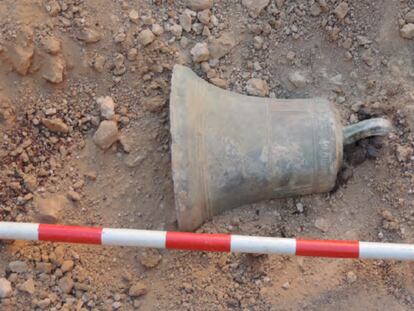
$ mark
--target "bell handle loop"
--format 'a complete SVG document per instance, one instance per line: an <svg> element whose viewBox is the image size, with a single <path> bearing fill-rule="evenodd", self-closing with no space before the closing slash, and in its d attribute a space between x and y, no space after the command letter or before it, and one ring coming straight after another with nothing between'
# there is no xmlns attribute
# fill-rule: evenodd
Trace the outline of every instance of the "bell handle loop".
<svg viewBox="0 0 414 311"><path fill-rule="evenodd" d="M374 118L359 122L355 124L347 126L343 129L343 134L344 138L343 143L345 145L349 145L358 141L365 138L373 136L384 136L388 134L392 129L392 125L390 121L386 119L382 118Z"/></svg>

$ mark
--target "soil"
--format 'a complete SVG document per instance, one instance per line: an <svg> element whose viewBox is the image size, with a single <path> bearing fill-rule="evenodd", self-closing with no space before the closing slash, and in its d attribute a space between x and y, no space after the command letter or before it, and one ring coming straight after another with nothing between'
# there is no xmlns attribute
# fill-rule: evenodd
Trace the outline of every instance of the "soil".
<svg viewBox="0 0 414 311"><path fill-rule="evenodd" d="M0 7L0 218L6 221L34 222L45 216L58 223L127 228L177 230L171 169L168 101L172 68L175 63L185 64L206 80L234 92L284 98L324 97L335 103L345 126L378 115L393 121L394 129L388 137L366 139L346 148L344 167L338 177L338 184L331 193L263 202L234 209L207 222L199 231L269 236L302 237L412 243L414 239L413 163L414 97L413 41L408 34L400 35L400 29L414 22L414 3L409 0L346 0L347 7L338 0L215 1L131 0L125 1L99 0L2 0ZM414 266L409 262L317 259L295 257L152 250L14 241L3 241L0 245L0 277L9 280L12 291L0 301L1 310L403 310L414 309ZM98 147L94 135L103 119L97 98L110 96L115 104L114 115L108 114L119 129L107 137L110 147ZM186 6L192 3L212 6L199 17ZM218 50L193 49L197 43L218 46ZM250 79L260 79L259 90L251 90Z"/></svg>

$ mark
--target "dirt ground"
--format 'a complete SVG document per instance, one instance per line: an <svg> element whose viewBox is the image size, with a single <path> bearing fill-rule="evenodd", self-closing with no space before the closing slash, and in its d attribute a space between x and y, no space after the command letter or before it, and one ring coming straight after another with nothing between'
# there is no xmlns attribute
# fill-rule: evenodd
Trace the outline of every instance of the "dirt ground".
<svg viewBox="0 0 414 311"><path fill-rule="evenodd" d="M284 98L324 97L336 104L344 125L377 116L385 117L393 121L394 129L388 137L364 140L346 149L344 167L338 177L338 184L331 193L263 202L234 209L207 222L199 231L285 237L304 237L414 243L414 183L413 166L414 98L414 10L414 2L410 0L210 0L2 0L0 4L0 214L1 220L34 222L44 220L66 224L147 229L177 230L171 172L169 118L170 81L173 64L186 64L203 78L223 88L239 93ZM0 245L0 310L414 310L414 266L409 262L317 259L294 257L160 251L129 248L4 241ZM261 79L258 87L251 89L251 78ZM102 109L102 101L110 106Z"/></svg>

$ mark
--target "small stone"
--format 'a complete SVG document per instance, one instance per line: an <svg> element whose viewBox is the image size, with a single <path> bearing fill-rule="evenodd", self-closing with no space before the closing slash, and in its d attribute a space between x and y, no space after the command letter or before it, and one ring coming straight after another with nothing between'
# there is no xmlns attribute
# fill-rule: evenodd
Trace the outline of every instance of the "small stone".
<svg viewBox="0 0 414 311"><path fill-rule="evenodd" d="M280 9L284 6L285 0L277 0L275 1L278 8Z"/></svg>
<svg viewBox="0 0 414 311"><path fill-rule="evenodd" d="M17 73L18 73L23 76L27 75L29 71L29 69L32 63L32 61L34 54L34 49L32 45L21 47L23 46L15 46L11 54L11 59L13 66Z"/></svg>
<svg viewBox="0 0 414 311"><path fill-rule="evenodd" d="M186 32L190 32L192 28L192 19L191 15L188 10L185 10L180 16L179 18L180 24L182 27Z"/></svg>
<svg viewBox="0 0 414 311"><path fill-rule="evenodd" d="M342 2L335 8L334 13L339 20L343 20L348 13L349 11L349 7L347 3L346 2Z"/></svg>
<svg viewBox="0 0 414 311"><path fill-rule="evenodd" d="M213 0L186 0L187 7L195 11L199 11L209 9L213 6Z"/></svg>
<svg viewBox="0 0 414 311"><path fill-rule="evenodd" d="M48 36L42 39L42 44L46 52L50 54L54 55L58 54L61 50L61 41L56 38L57 37L52 36Z"/></svg>
<svg viewBox="0 0 414 311"><path fill-rule="evenodd" d="M286 57L289 61L293 61L295 59L296 55L293 51L289 51L286 56Z"/></svg>
<svg viewBox="0 0 414 311"><path fill-rule="evenodd" d="M114 37L114 42L117 43L121 43L125 41L126 37L126 33L122 30L118 32Z"/></svg>
<svg viewBox="0 0 414 311"><path fill-rule="evenodd" d="M267 82L263 80L255 78L253 78L247 81L246 90L249 95L265 97L269 94L269 88Z"/></svg>
<svg viewBox="0 0 414 311"><path fill-rule="evenodd" d="M162 26L158 24L153 24L152 27L152 32L157 36L159 36L163 34L164 32L164 30Z"/></svg>
<svg viewBox="0 0 414 311"><path fill-rule="evenodd" d="M410 23L405 25L400 29L400 34L402 38L409 39L413 39L414 37L414 23Z"/></svg>
<svg viewBox="0 0 414 311"><path fill-rule="evenodd" d="M4 278L0 278L0 298L5 298L10 297L12 293L12 289L11 284L8 280Z"/></svg>
<svg viewBox="0 0 414 311"><path fill-rule="evenodd" d="M139 20L139 15L138 11L137 11L133 9L129 13L129 18L133 23L138 24Z"/></svg>
<svg viewBox="0 0 414 311"><path fill-rule="evenodd" d="M210 22L211 13L210 10L204 10L197 13L197 17L200 22L205 25L208 25Z"/></svg>
<svg viewBox="0 0 414 311"><path fill-rule="evenodd" d="M63 262L61 266L61 271L64 273L71 271L72 271L72 270L74 266L74 262L71 260L67 260Z"/></svg>
<svg viewBox="0 0 414 311"><path fill-rule="evenodd" d="M290 287L290 286L289 282L285 282L282 286L282 287L284 290L288 290Z"/></svg>
<svg viewBox="0 0 414 311"><path fill-rule="evenodd" d="M113 100L110 96L106 96L104 97L100 97L96 100L98 105L100 105L100 108L101 116L106 119L109 120L113 119L113 118L115 114L115 104Z"/></svg>
<svg viewBox="0 0 414 311"><path fill-rule="evenodd" d="M106 58L103 56L102 55L98 55L94 60L93 65L94 69L99 72L103 72L105 67L106 62Z"/></svg>
<svg viewBox="0 0 414 311"><path fill-rule="evenodd" d="M83 28L79 34L77 35L77 39L85 42L86 43L95 43L101 40L101 35L96 29L90 28Z"/></svg>
<svg viewBox="0 0 414 311"><path fill-rule="evenodd" d="M35 291L35 286L34 282L32 278L29 278L28 280L21 284L22 285L17 286L18 290L25 292L32 295Z"/></svg>
<svg viewBox="0 0 414 311"><path fill-rule="evenodd" d="M71 190L70 189L67 193L67 195L68 199L69 199L75 202L79 202L81 199L81 195L75 191Z"/></svg>
<svg viewBox="0 0 414 311"><path fill-rule="evenodd" d="M42 309L45 309L50 306L51 302L52 301L48 298L44 298L46 299L40 300L37 302L37 306Z"/></svg>
<svg viewBox="0 0 414 311"><path fill-rule="evenodd" d="M414 23L414 10L409 11L405 16L405 19L406 23Z"/></svg>
<svg viewBox="0 0 414 311"><path fill-rule="evenodd" d="M182 30L183 30L182 26L177 24L175 24L170 27L170 29L171 33L177 38L181 38L182 34Z"/></svg>
<svg viewBox="0 0 414 311"><path fill-rule="evenodd" d="M51 273L52 269L53 269L53 265L51 263L41 262L37 262L35 267L36 271L40 272L41 273Z"/></svg>
<svg viewBox="0 0 414 311"><path fill-rule="evenodd" d="M303 213L304 211L304 206L303 204L299 202L299 203L296 204L296 208L299 213Z"/></svg>
<svg viewBox="0 0 414 311"><path fill-rule="evenodd" d="M27 271L28 269L26 262L22 261L13 261L9 263L8 268L11 272L18 273L23 273Z"/></svg>
<svg viewBox="0 0 414 311"><path fill-rule="evenodd" d="M65 196L61 195L53 195L46 198L41 198L36 196L34 201L35 207L37 211L36 217L35 217L37 221L47 223L57 223L60 215L62 211L70 207L69 201Z"/></svg>
<svg viewBox="0 0 414 311"><path fill-rule="evenodd" d="M63 293L68 294L72 291L74 284L74 283L71 277L67 276L65 276L59 280L58 285L60 289Z"/></svg>
<svg viewBox="0 0 414 311"><path fill-rule="evenodd" d="M199 63L204 61L208 61L210 54L209 49L207 43L197 43L191 50L191 52L190 52L193 58L193 61Z"/></svg>
<svg viewBox="0 0 414 311"><path fill-rule="evenodd" d="M25 174L23 178L25 187L30 191L33 192L36 190L37 186L37 180L36 176L29 174Z"/></svg>
<svg viewBox="0 0 414 311"><path fill-rule="evenodd" d="M202 35L206 37L210 37L211 35L210 29L206 26L204 26L203 30Z"/></svg>
<svg viewBox="0 0 414 311"><path fill-rule="evenodd" d="M413 153L413 149L412 148L407 146L403 146L399 145L396 150L396 156L398 161L401 162L409 162Z"/></svg>
<svg viewBox="0 0 414 311"><path fill-rule="evenodd" d="M212 83L218 87L222 88L223 89L227 89L229 85L229 83L228 81L218 77L213 77L215 78L211 78L210 81Z"/></svg>
<svg viewBox="0 0 414 311"><path fill-rule="evenodd" d="M131 147L131 143L129 138L125 135L121 135L119 139L119 142L121 146L125 153L130 153L132 149Z"/></svg>
<svg viewBox="0 0 414 311"><path fill-rule="evenodd" d="M144 249L141 253L139 258L140 262L144 267L149 268L153 268L157 266L160 262L162 258L162 257L158 250L156 249Z"/></svg>
<svg viewBox="0 0 414 311"><path fill-rule="evenodd" d="M255 49L258 50L262 49L264 42L264 41L263 37L259 36L255 36L253 40L254 42L253 44Z"/></svg>
<svg viewBox="0 0 414 311"><path fill-rule="evenodd" d="M49 82L56 84L62 82L64 77L64 71L66 67L66 63L63 57L58 55L56 56L51 56L47 58L45 63L44 64L42 77Z"/></svg>
<svg viewBox="0 0 414 311"><path fill-rule="evenodd" d="M327 232L330 227L330 225L328 221L326 219L322 218L317 218L315 222L315 227L323 232Z"/></svg>
<svg viewBox="0 0 414 311"><path fill-rule="evenodd" d="M297 71L290 73L288 77L289 81L297 88L301 88L305 87L308 82L307 78L301 72Z"/></svg>
<svg viewBox="0 0 414 311"><path fill-rule="evenodd" d="M118 301L117 301L112 304L112 308L115 310L117 310L122 307L122 303Z"/></svg>
<svg viewBox="0 0 414 311"><path fill-rule="evenodd" d="M62 119L58 118L50 119L43 118L42 121L42 123L49 131L57 133L68 133L69 131L69 127L64 123Z"/></svg>
<svg viewBox="0 0 414 311"><path fill-rule="evenodd" d="M352 271L348 271L346 275L346 279L348 284L352 284L357 281L357 275Z"/></svg>
<svg viewBox="0 0 414 311"><path fill-rule="evenodd" d="M106 120L101 122L93 138L94 141L96 145L102 149L108 149L111 145L117 141L119 136L118 131L117 122L113 121Z"/></svg>
<svg viewBox="0 0 414 311"><path fill-rule="evenodd" d="M322 11L321 6L317 3L315 3L311 6L310 11L310 15L314 17L315 17L320 15Z"/></svg>
<svg viewBox="0 0 414 311"><path fill-rule="evenodd" d="M143 104L144 108L148 111L154 113L158 113L162 111L166 104L166 100L160 95L159 95L149 98L146 99Z"/></svg>
<svg viewBox="0 0 414 311"><path fill-rule="evenodd" d="M142 45L146 46L153 42L155 38L155 36L152 32L152 31L148 29L144 29L146 30L141 31L139 35L138 36L138 40Z"/></svg>
<svg viewBox="0 0 414 311"><path fill-rule="evenodd" d="M252 16L254 18L258 17L263 9L267 7L269 4L270 0L242 0L242 4L246 7L251 17Z"/></svg>
<svg viewBox="0 0 414 311"><path fill-rule="evenodd" d="M148 292L147 287L143 282L138 282L134 284L134 285L130 287L129 292L129 296L134 297L139 297L144 295Z"/></svg>

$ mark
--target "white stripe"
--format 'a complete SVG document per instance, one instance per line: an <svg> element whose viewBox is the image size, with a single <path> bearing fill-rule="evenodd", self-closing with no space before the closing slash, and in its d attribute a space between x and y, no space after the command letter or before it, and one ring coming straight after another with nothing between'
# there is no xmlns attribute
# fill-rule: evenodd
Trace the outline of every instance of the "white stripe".
<svg viewBox="0 0 414 311"><path fill-rule="evenodd" d="M359 242L359 258L364 259L380 259L403 260L414 260L414 244L404 244L386 243L364 242Z"/></svg>
<svg viewBox="0 0 414 311"><path fill-rule="evenodd" d="M6 222L0 222L0 239L21 240L38 240L38 230L39 224L33 223L26 223Z"/></svg>
<svg viewBox="0 0 414 311"><path fill-rule="evenodd" d="M260 237L255 237L236 235L231 235L231 251L234 252L259 253L266 254L274 253L279 254L294 255L296 252L296 239L284 238Z"/></svg>
<svg viewBox="0 0 414 311"><path fill-rule="evenodd" d="M105 245L132 246L144 247L159 248L165 248L166 242L166 232L164 231L135 230L131 229L117 229L103 228L102 235L102 244Z"/></svg>

